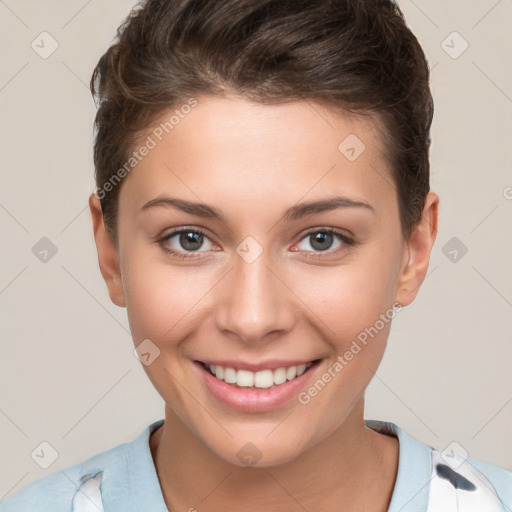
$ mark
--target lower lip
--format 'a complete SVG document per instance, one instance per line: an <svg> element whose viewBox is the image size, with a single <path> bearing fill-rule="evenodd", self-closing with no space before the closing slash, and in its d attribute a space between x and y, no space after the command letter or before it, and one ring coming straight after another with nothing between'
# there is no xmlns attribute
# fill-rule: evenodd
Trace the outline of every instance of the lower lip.
<svg viewBox="0 0 512 512"><path fill-rule="evenodd" d="M229 384L216 378L204 367L202 363L195 361L195 365L199 370L207 388L216 399L228 407L244 412L265 412L270 411L279 407L298 395L298 394L304 387L306 383L318 366L318 361L312 364L302 375L284 383L274 387L265 389L239 387L233 384Z"/></svg>

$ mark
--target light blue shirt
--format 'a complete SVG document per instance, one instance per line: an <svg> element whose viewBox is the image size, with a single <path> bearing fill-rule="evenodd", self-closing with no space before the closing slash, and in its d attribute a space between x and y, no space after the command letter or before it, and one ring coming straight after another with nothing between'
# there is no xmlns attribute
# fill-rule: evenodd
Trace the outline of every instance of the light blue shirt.
<svg viewBox="0 0 512 512"><path fill-rule="evenodd" d="M0 503L0 512L169 512L165 504L149 446L150 434L165 421L159 420L150 425L134 440L93 456L81 463L36 481L10 496ZM366 419L366 425L376 431L397 437L399 442L399 461L397 478L388 512L512 512L512 472L499 467L452 452L442 452L418 441L408 435L393 423ZM196 509L201 510L198 503Z"/></svg>

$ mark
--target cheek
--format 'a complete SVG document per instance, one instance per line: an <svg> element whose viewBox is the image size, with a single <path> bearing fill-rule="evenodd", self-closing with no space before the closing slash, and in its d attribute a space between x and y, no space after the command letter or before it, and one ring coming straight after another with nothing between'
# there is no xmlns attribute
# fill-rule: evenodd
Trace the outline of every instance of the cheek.
<svg viewBox="0 0 512 512"><path fill-rule="evenodd" d="M169 344L172 339L178 340L192 320L195 310L212 286L210 282L211 277L209 273L173 265L166 263L164 259L154 258L154 250L151 256L144 250L134 250L127 256L123 279L123 285L125 293L127 313L133 337L136 344L146 338L153 339L157 344L164 343Z"/></svg>
<svg viewBox="0 0 512 512"><path fill-rule="evenodd" d="M293 270L289 278L293 285L293 292L300 300L304 314L324 330L326 338L338 340L341 348L366 328L374 324L376 320L392 306L397 275L395 261L397 257L388 247L376 246L354 254L344 264L330 268L305 264ZM135 343L148 338L167 345L185 336L187 329L193 329L194 318L214 296L214 286L223 272L214 271L212 267L185 267L167 262L163 254L156 259L154 248L139 247L135 244L126 248L122 266L123 284L129 321Z"/></svg>
<svg viewBox="0 0 512 512"><path fill-rule="evenodd" d="M397 279L397 254L378 246L374 249L354 254L347 263L330 269L319 268L312 273L310 269L302 275L299 271L295 280L296 286L294 292L301 298L312 314L312 318L317 317L316 323L322 327L326 337L332 340L339 350L345 350L345 345L354 339L367 328L374 325L381 315L389 311L393 304Z"/></svg>
<svg viewBox="0 0 512 512"><path fill-rule="evenodd" d="M326 434L344 421L347 415L361 398L365 390L378 368L383 356L392 321L397 313L393 310L394 288L397 277L395 255L376 248L374 253L323 275L319 273L316 280L307 280L315 285L309 287L308 301L304 301L311 309L317 319L316 325L321 326L324 339L328 341L331 349L331 355L318 379L298 397L300 403L305 406L305 411L320 410L328 410L330 420L322 424L322 432ZM303 294L307 287L302 286Z"/></svg>

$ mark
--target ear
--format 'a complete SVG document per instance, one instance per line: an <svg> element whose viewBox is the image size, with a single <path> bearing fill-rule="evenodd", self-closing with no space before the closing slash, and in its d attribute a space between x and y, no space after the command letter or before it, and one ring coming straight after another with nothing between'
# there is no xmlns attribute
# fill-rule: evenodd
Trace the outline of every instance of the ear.
<svg viewBox="0 0 512 512"><path fill-rule="evenodd" d="M114 243L110 235L105 226L100 202L99 198L93 193L89 198L89 204L92 220L94 236L98 254L98 260L101 273L106 283L110 297L113 303L120 307L125 307L125 300L120 268L118 252Z"/></svg>
<svg viewBox="0 0 512 512"><path fill-rule="evenodd" d="M420 286L425 278L428 268L430 259L431 251L436 238L438 227L438 217L439 197L433 192L429 192L426 199L421 219L413 231L410 237L404 252L404 256L401 274L397 285L396 302L404 306L409 305L414 299L418 293Z"/></svg>

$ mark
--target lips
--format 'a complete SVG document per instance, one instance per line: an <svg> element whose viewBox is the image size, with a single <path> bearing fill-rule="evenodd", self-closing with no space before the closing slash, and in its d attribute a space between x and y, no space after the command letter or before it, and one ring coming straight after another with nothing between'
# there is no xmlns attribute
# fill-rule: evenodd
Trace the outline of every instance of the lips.
<svg viewBox="0 0 512 512"><path fill-rule="evenodd" d="M291 401L296 400L298 395L315 377L320 365L321 359L306 362L300 361L286 362L282 361L266 362L267 368L263 364L255 365L244 364L245 368L239 368L243 364L226 361L205 362L195 361L194 366L200 379L204 383L205 388L216 402L233 409L249 413L263 413L276 409ZM247 370L248 365L257 371ZM230 382L225 381L233 381L236 376L236 382ZM287 380L288 374L292 379ZM276 377L278 384L274 383ZM212 372L211 365L215 373Z"/></svg>

